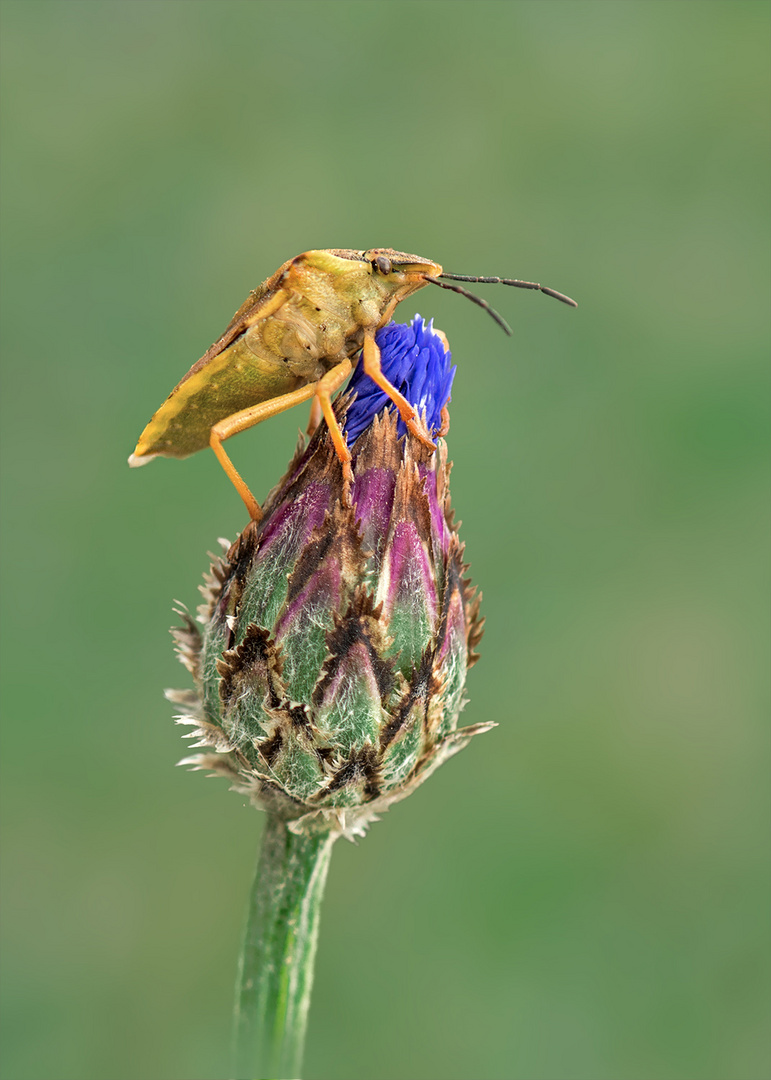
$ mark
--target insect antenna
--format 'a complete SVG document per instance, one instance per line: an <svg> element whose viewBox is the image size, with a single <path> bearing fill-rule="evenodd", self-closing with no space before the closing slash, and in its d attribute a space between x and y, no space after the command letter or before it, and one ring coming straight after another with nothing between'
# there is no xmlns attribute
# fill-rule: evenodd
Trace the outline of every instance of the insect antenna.
<svg viewBox="0 0 771 1080"><path fill-rule="evenodd" d="M566 295L537 283L524 281L517 279L507 279L499 277L487 277L469 276L441 273L441 277L456 281L491 284L502 284L532 290L538 290L572 307L577 307L578 303Z"/></svg>
<svg viewBox="0 0 771 1080"><path fill-rule="evenodd" d="M464 296L487 311L497 324L510 336L514 333L508 324L487 301L465 289L460 286L447 284L439 279L424 274L424 280L434 284L441 288L449 290ZM443 274L442 277L446 277L451 276Z"/></svg>

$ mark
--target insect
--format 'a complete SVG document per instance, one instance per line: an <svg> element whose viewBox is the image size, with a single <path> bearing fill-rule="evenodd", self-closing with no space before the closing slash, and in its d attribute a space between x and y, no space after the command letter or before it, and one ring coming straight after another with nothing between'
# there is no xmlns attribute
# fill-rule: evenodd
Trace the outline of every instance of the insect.
<svg viewBox="0 0 771 1080"><path fill-rule="evenodd" d="M382 373L375 332L390 321L397 304L429 283L459 293L484 308L509 335L513 331L485 300L448 281L502 284L541 291L569 305L578 306L569 297L533 282L495 277L475 277L444 273L442 265L421 257L384 248L361 251L344 249L310 250L288 261L248 296L224 332L186 374L146 425L128 464L140 466L159 456L183 458L210 445L255 521L262 517L260 506L221 445L227 439L301 402L313 399L311 428L324 416L348 486L352 479L350 451L332 410L331 396L340 388L353 369L354 358L361 351L364 370L394 403L410 434L433 449L433 443L413 407Z"/></svg>

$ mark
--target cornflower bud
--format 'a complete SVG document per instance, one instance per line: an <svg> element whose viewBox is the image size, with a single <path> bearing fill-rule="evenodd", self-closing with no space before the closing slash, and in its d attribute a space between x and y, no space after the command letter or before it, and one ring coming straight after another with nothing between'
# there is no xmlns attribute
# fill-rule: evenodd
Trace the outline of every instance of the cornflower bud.
<svg viewBox="0 0 771 1080"><path fill-rule="evenodd" d="M180 658L193 675L197 691L168 694L190 711L177 721L192 726L196 746L210 749L181 762L228 777L234 788L300 833L363 834L368 821L411 792L473 736L495 725L484 723L457 729L467 669L474 663L482 630L478 598L464 574L463 551L450 507L446 445L441 437L434 452L407 434L387 398L358 366L335 410L351 449L354 484L345 492L341 465L323 422L305 449L301 443L284 478L269 496L261 522L250 522L223 559L213 562L198 617L203 634L183 611L185 626L174 631ZM444 336L417 316L410 325L389 324L377 334L383 372L419 412L432 436L443 427L454 370Z"/></svg>

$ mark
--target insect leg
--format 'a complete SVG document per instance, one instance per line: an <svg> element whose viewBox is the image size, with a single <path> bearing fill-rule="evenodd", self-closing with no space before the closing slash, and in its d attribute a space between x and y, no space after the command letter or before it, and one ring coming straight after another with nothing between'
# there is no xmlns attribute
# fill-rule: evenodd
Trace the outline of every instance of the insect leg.
<svg viewBox="0 0 771 1080"><path fill-rule="evenodd" d="M316 395L311 404L311 409L306 433L309 437L313 434L321 421L322 417L322 413L319 399Z"/></svg>
<svg viewBox="0 0 771 1080"><path fill-rule="evenodd" d="M347 489L354 479L350 463L351 459L351 454L333 411L331 401L331 396L342 384L351 372L352 366L351 360L347 358L326 373L314 386L316 398L327 424L334 447L343 469L344 490L347 495Z"/></svg>
<svg viewBox="0 0 771 1080"><path fill-rule="evenodd" d="M283 289L279 289L259 302L254 302L253 293L234 316L225 332L207 351L197 363L202 364L218 355L226 348L242 333L256 323L276 313L289 298L289 293Z"/></svg>
<svg viewBox="0 0 771 1080"><path fill-rule="evenodd" d="M270 294L253 309L248 314L243 317L242 328L245 329L261 321L277 312L289 298L290 294L286 289L278 289L274 294Z"/></svg>
<svg viewBox="0 0 771 1080"><path fill-rule="evenodd" d="M416 411L403 395L398 391L382 372L380 364L380 352L372 333L368 332L364 336L363 351L363 364L365 373L382 389L396 406L401 417L411 434L428 447L435 451L435 445L426 432L419 425Z"/></svg>
<svg viewBox="0 0 771 1080"><path fill-rule="evenodd" d="M220 463L244 502L252 519L260 520L263 515L259 505L222 446L222 442L268 418L311 398L316 392L316 383L310 383L291 392L247 408L224 419L212 427L210 435L210 444Z"/></svg>

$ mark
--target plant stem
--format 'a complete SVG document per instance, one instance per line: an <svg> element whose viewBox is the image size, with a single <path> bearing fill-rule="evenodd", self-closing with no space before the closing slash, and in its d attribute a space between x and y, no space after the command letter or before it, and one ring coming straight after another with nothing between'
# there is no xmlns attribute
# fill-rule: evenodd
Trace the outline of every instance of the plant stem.
<svg viewBox="0 0 771 1080"><path fill-rule="evenodd" d="M335 834L309 836L292 834L283 820L267 815L255 878L251 891L236 988L234 1046L237 1080L297 1080L300 1074L318 933L320 906Z"/></svg>

